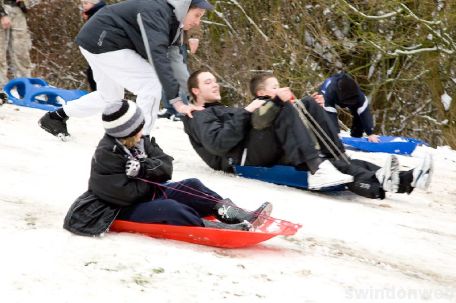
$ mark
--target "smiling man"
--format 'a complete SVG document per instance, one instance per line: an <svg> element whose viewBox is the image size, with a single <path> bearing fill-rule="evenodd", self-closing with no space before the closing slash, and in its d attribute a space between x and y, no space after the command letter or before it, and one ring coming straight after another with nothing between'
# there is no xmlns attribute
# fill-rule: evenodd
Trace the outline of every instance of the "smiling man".
<svg viewBox="0 0 456 303"><path fill-rule="evenodd" d="M277 95L272 102L277 103L280 109L271 126L256 130L252 125L253 113L258 111L265 104L265 100L256 99L244 108L238 108L228 107L221 104L220 87L214 75L207 71L201 70L193 73L190 77L188 83L188 89L196 106L203 106L205 110L196 112L192 118L183 117L185 131L188 135L192 146L199 155L212 169L232 172L232 165L238 165L269 166L277 164L291 165L299 169L310 171L308 182L311 189L351 182L353 177L340 172L328 161L321 160L319 155L320 151L315 147L315 143L304 128L292 104L288 101L293 97L289 88L279 88L275 91Z"/></svg>
<svg viewBox="0 0 456 303"><path fill-rule="evenodd" d="M183 104L179 97L179 85L171 67L172 54L168 53L169 46L182 44L183 31L191 29L200 25L201 19L207 10L212 10L213 6L205 0L128 0L115 4L106 6L99 11L84 25L76 39L82 53L93 70L93 75L97 85L97 90L78 99L70 102L62 108L54 112L46 113L39 121L40 126L53 135L65 138L68 134L66 122L69 117L85 117L103 112L106 105L119 102L124 98L124 89L129 90L137 96L136 102L145 114L144 134L149 135L152 127L156 119L163 88L166 97L175 107L178 112L189 114L194 108Z"/></svg>

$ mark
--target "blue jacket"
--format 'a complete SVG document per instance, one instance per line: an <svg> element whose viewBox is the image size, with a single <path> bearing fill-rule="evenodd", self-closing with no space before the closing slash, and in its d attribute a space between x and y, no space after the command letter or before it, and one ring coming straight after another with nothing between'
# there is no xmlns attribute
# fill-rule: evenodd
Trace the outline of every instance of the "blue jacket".
<svg viewBox="0 0 456 303"><path fill-rule="evenodd" d="M337 83L343 74L344 73L338 73L325 80L318 90L325 97L325 104L324 108L334 125L339 129L336 105L342 108L348 108L353 116L351 131L351 137L361 137L364 131L368 135L373 134L374 127L373 118L370 112L368 99L358 86L359 92L358 99L355 105L347 105L340 101L336 93Z"/></svg>

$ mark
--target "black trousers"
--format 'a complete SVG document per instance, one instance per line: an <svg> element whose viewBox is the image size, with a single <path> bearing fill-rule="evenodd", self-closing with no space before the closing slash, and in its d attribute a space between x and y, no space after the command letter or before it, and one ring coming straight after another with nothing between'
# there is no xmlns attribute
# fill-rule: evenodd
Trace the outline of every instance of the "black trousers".
<svg viewBox="0 0 456 303"><path fill-rule="evenodd" d="M380 167L370 162L361 160L353 159L348 163L343 160L330 160L336 168L343 173L354 177L354 182L348 184L347 186L350 191L364 197L375 199L385 199L385 192L375 175L376 172ZM399 184L398 193L406 193L410 194L413 190L411 183L413 179L413 170L401 171L399 174L400 183Z"/></svg>
<svg viewBox="0 0 456 303"><path fill-rule="evenodd" d="M153 200L127 207L122 208L117 219L135 222L146 223L154 223L184 226L204 226L202 218L207 216L216 214L214 207L216 203L223 199L217 193L208 188L198 179L192 178L176 182L164 183L167 187Z"/></svg>
<svg viewBox="0 0 456 303"><path fill-rule="evenodd" d="M284 103L272 126L261 130L251 129L248 135L246 143L246 147L248 151L245 165L269 166L277 164L291 165L301 169L310 170L313 174L318 168L318 166L321 162L321 156L332 157L332 154L329 149L333 149L332 145L328 148L326 143L332 141L342 153L346 150L338 137L338 133L332 124L323 108L319 105L310 97L305 97L301 101L313 119L308 119L310 125L313 125L316 130L320 132L321 136L315 136L312 129L305 125L301 119L297 111L291 103ZM327 135L328 139L321 133L321 129Z"/></svg>

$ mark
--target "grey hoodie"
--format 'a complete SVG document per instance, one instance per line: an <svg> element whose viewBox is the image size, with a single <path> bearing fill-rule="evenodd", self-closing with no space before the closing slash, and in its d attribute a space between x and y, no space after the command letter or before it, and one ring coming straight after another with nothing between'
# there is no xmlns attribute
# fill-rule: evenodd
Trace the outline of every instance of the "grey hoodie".
<svg viewBox="0 0 456 303"><path fill-rule="evenodd" d="M191 0L129 0L104 7L85 24L76 38L76 42L84 49L94 54L104 53L124 49L131 49L153 64L165 92L165 97L169 100L176 98L179 92L179 85L171 67L168 51L169 46L182 43L183 21L188 11Z"/></svg>

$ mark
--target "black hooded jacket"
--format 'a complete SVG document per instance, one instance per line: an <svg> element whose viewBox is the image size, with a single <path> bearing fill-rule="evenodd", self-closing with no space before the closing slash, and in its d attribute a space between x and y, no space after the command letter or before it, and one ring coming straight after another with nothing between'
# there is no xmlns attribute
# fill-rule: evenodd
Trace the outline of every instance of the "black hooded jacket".
<svg viewBox="0 0 456 303"><path fill-rule="evenodd" d="M218 102L216 103L210 103L205 105L206 109L202 111L197 111L193 112L194 118L191 119L187 117L183 118L185 132L188 134L191 143L194 149L207 165L216 170L221 170L229 172L232 171L232 164L238 164L242 155L243 147L243 143L251 127L250 125L251 113L243 108L233 108L227 107Z"/></svg>
<svg viewBox="0 0 456 303"><path fill-rule="evenodd" d="M179 85L173 74L168 54L168 47L174 44L180 44L182 31L179 27L189 7L190 0L153 0L128 0L115 4L105 6L86 22L76 38L77 44L91 53L97 54L126 49L134 50L142 57L147 60L151 59L155 68L168 100L176 98L179 92Z"/></svg>
<svg viewBox="0 0 456 303"><path fill-rule="evenodd" d="M125 167L129 157L123 146L111 136L105 135L101 140L92 159L91 170L89 181L88 191L79 197L72 205L64 221L64 228L81 235L97 235L106 231L114 220L120 208L152 200L157 189L155 185L133 178L129 178L125 172ZM167 181L172 178L172 157L164 153L156 143L154 138L144 137L144 150L147 157L140 160L141 164L140 178L159 183Z"/></svg>

